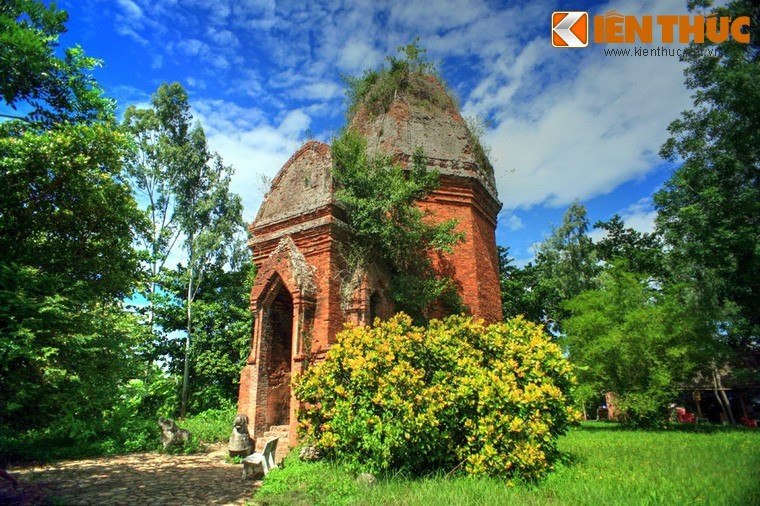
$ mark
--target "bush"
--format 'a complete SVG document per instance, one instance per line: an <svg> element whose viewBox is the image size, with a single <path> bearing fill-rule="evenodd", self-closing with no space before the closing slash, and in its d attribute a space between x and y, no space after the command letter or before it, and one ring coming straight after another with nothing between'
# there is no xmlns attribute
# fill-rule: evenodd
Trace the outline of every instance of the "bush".
<svg viewBox="0 0 760 506"><path fill-rule="evenodd" d="M210 409L188 417L180 425L190 431L193 436L205 443L227 442L233 429L233 423L234 419L237 414L237 408L228 400L225 407L218 409Z"/></svg>
<svg viewBox="0 0 760 506"><path fill-rule="evenodd" d="M375 321L375 327L349 327L337 337L325 360L294 379L295 393L306 405L299 413L302 435L327 458L344 461L351 469L373 472L401 471L415 473L458 467L470 474L515 475L531 479L541 477L558 455L556 439L579 415L570 407L567 393L575 380L568 362L540 326L526 321L521 317L488 326L470 317L452 316L442 321L432 320L427 329L414 326L410 317L401 313L386 322Z"/></svg>

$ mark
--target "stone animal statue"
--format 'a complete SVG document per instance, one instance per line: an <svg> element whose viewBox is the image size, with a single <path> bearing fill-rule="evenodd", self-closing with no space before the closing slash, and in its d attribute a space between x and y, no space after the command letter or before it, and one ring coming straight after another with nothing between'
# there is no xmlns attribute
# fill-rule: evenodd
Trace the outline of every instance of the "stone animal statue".
<svg viewBox="0 0 760 506"><path fill-rule="evenodd" d="M230 456L247 456L254 452L254 444L248 432L248 417L244 414L238 414L234 420L232 433L229 440L228 448Z"/></svg>
<svg viewBox="0 0 760 506"><path fill-rule="evenodd" d="M159 418L158 425L162 429L161 440L162 446L164 450L172 446L185 444L190 440L190 433L188 430L179 428L173 420L169 419Z"/></svg>

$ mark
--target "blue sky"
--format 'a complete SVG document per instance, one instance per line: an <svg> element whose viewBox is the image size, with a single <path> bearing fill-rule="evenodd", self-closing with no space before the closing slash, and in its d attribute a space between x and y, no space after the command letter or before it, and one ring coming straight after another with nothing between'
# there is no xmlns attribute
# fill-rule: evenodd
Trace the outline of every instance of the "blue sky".
<svg viewBox="0 0 760 506"><path fill-rule="evenodd" d="M151 93L163 82L180 81L188 90L195 117L202 122L212 148L236 169L232 188L244 198L246 221L253 219L262 199L258 175L272 176L308 136L326 141L344 124L344 108L341 74L359 75L364 68L380 66L385 56L418 36L430 59L441 62L440 72L459 97L463 115L485 114L493 122L484 139L491 146L500 198L504 204L497 231L497 244L508 246L520 265L532 258L532 245L542 240L575 198L586 204L592 222L620 213L633 228L650 232L654 215L650 198L673 170L657 156L669 122L690 105L689 93L683 85L683 66L676 57L605 57L602 45L579 49L558 49L551 47L549 21L554 10L587 10L592 16L614 9L626 14L686 14L685 0L586 2L528 2L501 3L479 0L437 2L410 0L395 2L278 2L259 0L59 0L59 6L69 12L68 33L61 38L64 46L80 43L89 54L105 60L95 76L122 109L132 103L147 105Z"/></svg>

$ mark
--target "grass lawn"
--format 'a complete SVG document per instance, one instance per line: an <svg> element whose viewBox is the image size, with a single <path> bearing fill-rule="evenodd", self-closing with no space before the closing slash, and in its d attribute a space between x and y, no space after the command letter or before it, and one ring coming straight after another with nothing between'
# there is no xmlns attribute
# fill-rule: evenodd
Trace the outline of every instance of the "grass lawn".
<svg viewBox="0 0 760 506"><path fill-rule="evenodd" d="M611 423L587 422L560 439L560 447L569 459L539 484L517 483L510 485L502 480L479 478L434 476L420 479L397 477L381 478L372 489L360 488L353 477L338 466L321 462L311 463L300 462L294 455L287 459L284 467L269 474L254 498L256 504L282 505L289 504L366 504L433 505L584 504L700 504L751 505L760 503L760 430L717 427L679 427L661 431L628 430Z"/></svg>

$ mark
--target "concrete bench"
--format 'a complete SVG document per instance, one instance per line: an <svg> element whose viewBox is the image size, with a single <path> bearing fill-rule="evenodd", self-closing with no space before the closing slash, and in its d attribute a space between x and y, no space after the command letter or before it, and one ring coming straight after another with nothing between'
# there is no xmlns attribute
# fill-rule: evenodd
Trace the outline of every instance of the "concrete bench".
<svg viewBox="0 0 760 506"><path fill-rule="evenodd" d="M242 458L243 468L243 478L246 479L255 474L256 467L260 466L265 476L270 470L277 467L275 463L275 454L279 440L279 438L273 438L266 443L262 453L254 453L243 459Z"/></svg>

